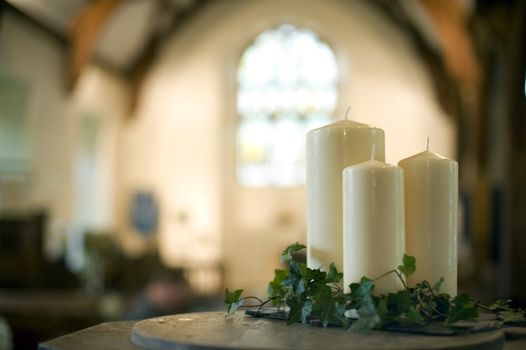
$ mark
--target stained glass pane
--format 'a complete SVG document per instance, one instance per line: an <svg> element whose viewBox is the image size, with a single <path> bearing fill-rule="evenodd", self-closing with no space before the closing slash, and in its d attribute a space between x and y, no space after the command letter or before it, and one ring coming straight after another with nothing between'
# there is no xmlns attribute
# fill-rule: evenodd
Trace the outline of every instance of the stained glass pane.
<svg viewBox="0 0 526 350"><path fill-rule="evenodd" d="M304 146L305 135L308 130L329 122L336 106L338 95L338 74L337 63L333 52L329 46L318 38L314 32L289 25L283 25L275 29L265 31L246 49L241 59L237 75L238 86L237 103L239 118L237 141L237 174L240 184L251 187L262 187L267 186L290 187L305 184L305 154Z"/></svg>

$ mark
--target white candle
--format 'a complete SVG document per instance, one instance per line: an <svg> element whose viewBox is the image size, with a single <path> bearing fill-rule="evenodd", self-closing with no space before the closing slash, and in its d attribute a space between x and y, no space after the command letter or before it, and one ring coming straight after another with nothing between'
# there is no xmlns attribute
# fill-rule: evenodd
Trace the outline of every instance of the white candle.
<svg viewBox="0 0 526 350"><path fill-rule="evenodd" d="M342 120L308 132L307 139L307 265L311 268L321 268L327 270L332 261L338 270L342 271L343 266L342 209L342 170L347 166L361 162L370 158L371 151L374 144L376 149L376 158L383 161L385 157L384 150L384 130L367 125L347 120Z"/></svg>
<svg viewBox="0 0 526 350"><path fill-rule="evenodd" d="M434 285L442 276L445 280L440 290L454 296L457 294L457 219L458 197L458 165L456 161L448 159L428 150L400 161L398 165L404 169L405 175L406 241L407 239L406 252L416 258L416 272L407 280L410 285L425 279Z"/></svg>
<svg viewBox="0 0 526 350"><path fill-rule="evenodd" d="M349 284L358 281L364 276L374 279L391 270L396 269L401 263L405 249L404 226L404 195L403 170L399 167L374 160L370 160L347 168L343 172L343 188L344 205L343 209L344 241L344 285L347 290ZM375 281L374 294L393 292L403 289L403 285L397 275L393 273Z"/></svg>

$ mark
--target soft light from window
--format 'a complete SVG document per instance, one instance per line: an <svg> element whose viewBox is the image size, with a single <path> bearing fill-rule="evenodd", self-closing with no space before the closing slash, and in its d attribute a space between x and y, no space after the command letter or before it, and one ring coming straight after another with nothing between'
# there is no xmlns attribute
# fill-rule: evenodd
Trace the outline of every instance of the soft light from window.
<svg viewBox="0 0 526 350"><path fill-rule="evenodd" d="M241 59L237 75L238 88L237 99L237 107L239 119L237 134L237 179L243 185L249 187L291 187L303 185L305 180L305 169L304 143L306 131L329 122L337 104L338 94L338 69L333 50L312 31L288 25L283 25L275 29L265 31L246 49Z"/></svg>

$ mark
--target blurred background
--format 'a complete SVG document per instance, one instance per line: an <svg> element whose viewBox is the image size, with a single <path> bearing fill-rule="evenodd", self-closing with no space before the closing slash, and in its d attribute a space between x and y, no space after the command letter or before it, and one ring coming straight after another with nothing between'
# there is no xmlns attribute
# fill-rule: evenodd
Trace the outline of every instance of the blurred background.
<svg viewBox="0 0 526 350"><path fill-rule="evenodd" d="M460 161L459 289L484 300L512 297L518 307L526 302L526 2L485 0L300 0L2 0L0 18L0 348L28 348L40 341L105 321L142 318L178 312L221 309L223 288L244 288L247 294L263 296L283 248L294 241L306 242L304 138L306 131L342 117L351 105L351 119L385 129L387 161L391 163L424 150L429 135L432 151Z"/></svg>

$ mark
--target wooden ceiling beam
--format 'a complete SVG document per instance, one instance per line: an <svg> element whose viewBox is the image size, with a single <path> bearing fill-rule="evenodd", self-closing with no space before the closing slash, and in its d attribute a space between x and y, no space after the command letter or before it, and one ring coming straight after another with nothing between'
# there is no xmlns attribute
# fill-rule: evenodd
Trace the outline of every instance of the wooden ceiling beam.
<svg viewBox="0 0 526 350"><path fill-rule="evenodd" d="M457 0L420 0L421 4L436 28L441 40L443 55L446 67L452 76L466 88L476 90L480 80L480 65L472 43L468 27L469 14L464 5Z"/></svg>
<svg viewBox="0 0 526 350"><path fill-rule="evenodd" d="M175 8L175 13L173 13L171 20L168 26L155 29L146 44L141 54L131 67L128 73L131 83L130 115L131 117L138 104L139 99L146 74L155 60L159 51L166 40L169 37L178 30L206 4L209 0L194 0L188 7L182 8ZM162 13L170 11L171 2L166 0L161 0L159 3L158 11Z"/></svg>
<svg viewBox="0 0 526 350"><path fill-rule="evenodd" d="M88 3L79 13L73 23L70 35L70 52L69 67L67 77L67 83L70 90L74 88L83 70L92 57L97 40L104 26L116 9L123 0L95 0Z"/></svg>

